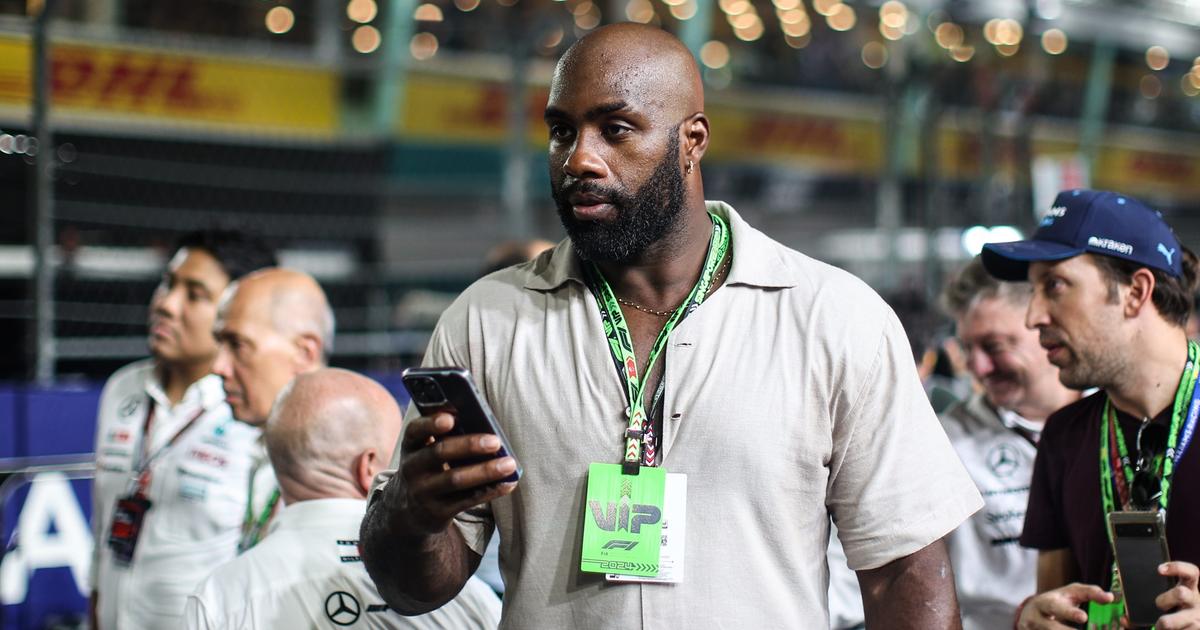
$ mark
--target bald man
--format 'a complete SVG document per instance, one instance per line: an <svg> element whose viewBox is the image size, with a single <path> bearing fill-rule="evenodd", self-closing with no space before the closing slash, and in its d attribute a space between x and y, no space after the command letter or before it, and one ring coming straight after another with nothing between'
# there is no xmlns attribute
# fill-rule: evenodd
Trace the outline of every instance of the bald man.
<svg viewBox="0 0 1200 630"><path fill-rule="evenodd" d="M263 426L277 396L296 375L323 368L332 347L335 323L332 311L321 287L311 276L299 271L282 268L269 268L250 274L228 288L222 297L213 332L219 344L212 371L223 379L225 398L237 419L252 426ZM264 455L253 469L247 482L251 498L244 514L239 551L246 551L260 540L278 506L280 494Z"/></svg>
<svg viewBox="0 0 1200 630"><path fill-rule="evenodd" d="M334 317L321 287L311 276L299 271L282 268L272 268L253 273L230 287L223 298L214 333L219 343L219 351L212 371L223 378L227 401L238 419L255 426L263 424L276 397L285 385L295 376L324 366L333 344Z"/></svg>
<svg viewBox="0 0 1200 630"><path fill-rule="evenodd" d="M473 578L450 604L429 615L407 618L387 609L358 558L356 538L372 477L385 467L401 428L401 413L395 401L383 387L368 378L341 369L323 369L296 377L280 396L265 426L266 445L286 506L276 519L272 535L250 551L216 569L188 600L185 615L187 627L194 630L304 628L347 626L374 628L465 629L496 628L501 605L493 592L479 580Z"/></svg>
<svg viewBox="0 0 1200 630"><path fill-rule="evenodd" d="M443 316L433 334L424 364L466 366L472 373L525 471L517 483L503 481L517 469L513 457L468 461L496 453L500 442L492 435L456 433L453 413L410 419L389 473L382 474L362 531L364 561L389 605L411 614L435 609L462 585L497 529L506 588L502 628L827 628L825 553L831 518L863 588L868 627L939 629L959 626L953 576L942 538L981 506L980 496L952 449L921 387L906 337L893 312L866 285L844 272L787 249L750 226L727 203L705 202L699 165L710 141L700 76L692 56L675 37L647 25L621 24L599 29L572 46L555 67L547 110L551 191L569 238L531 262L500 271L473 284Z"/></svg>

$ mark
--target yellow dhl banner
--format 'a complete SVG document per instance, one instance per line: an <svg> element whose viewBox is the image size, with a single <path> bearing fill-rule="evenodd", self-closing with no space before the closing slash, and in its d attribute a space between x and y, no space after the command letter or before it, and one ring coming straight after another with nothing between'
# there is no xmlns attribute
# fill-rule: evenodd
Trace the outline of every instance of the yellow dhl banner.
<svg viewBox="0 0 1200 630"><path fill-rule="evenodd" d="M842 119L810 113L772 111L713 104L707 108L711 130L709 154L717 159L767 163L775 165L806 166L822 172L871 174L879 172L883 164L883 147L880 126L877 122L852 119Z"/></svg>
<svg viewBox="0 0 1200 630"><path fill-rule="evenodd" d="M402 116L397 117L395 131L404 137L438 142L480 144L503 144L508 135L508 88L505 83L462 78L413 73L407 78ZM543 147L547 145L548 133L542 120L548 98L548 88L543 85L527 88L525 110L527 122L527 139L532 146Z"/></svg>
<svg viewBox="0 0 1200 630"><path fill-rule="evenodd" d="M757 111L717 105L708 108L712 131L709 155L716 159L747 161L763 160L796 162L838 171L870 172L880 168L881 146L877 123L798 114ZM429 141L480 144L500 144L506 141L508 125L507 85L503 83L413 73L407 82L402 116L398 117L396 131L404 137ZM544 86L528 87L525 108L527 139L531 147L545 147L549 136L542 119L548 97L548 88Z"/></svg>
<svg viewBox="0 0 1200 630"><path fill-rule="evenodd" d="M1102 152L1096 165L1092 180L1096 187L1118 190L1133 195L1163 195L1193 199L1200 194L1200 156L1196 153L1185 153L1117 148L1109 148Z"/></svg>
<svg viewBox="0 0 1200 630"><path fill-rule="evenodd" d="M707 108L712 132L708 157L719 160L805 167L818 172L875 176L883 169L884 151L881 124L874 120L711 102ZM403 137L435 142L492 145L504 144L507 136L507 85L501 82L413 73L407 81L403 114L397 118L396 132ZM1180 196L1200 194L1200 152L1134 150L1112 145L1103 147L1091 182L1095 186L1135 194L1151 192ZM953 181L979 177L984 165L983 140L978 133L963 129L943 128L939 133L939 176ZM528 88L525 109L528 142L531 147L546 147L547 133L542 119L549 92L545 85ZM1013 175L1019 163L1017 142L1011 137L997 136L989 163L994 171ZM1074 154L1079 150L1076 142L1034 137L1032 155ZM904 162L921 168L914 156L908 156Z"/></svg>
<svg viewBox="0 0 1200 630"><path fill-rule="evenodd" d="M52 115L68 118L122 118L132 120L209 125L270 133L331 134L339 123L339 84L335 73L321 68L264 62L235 60L216 56L172 53L160 50L74 43L51 45ZM29 107L32 92L30 46L27 38L0 36L0 106Z"/></svg>

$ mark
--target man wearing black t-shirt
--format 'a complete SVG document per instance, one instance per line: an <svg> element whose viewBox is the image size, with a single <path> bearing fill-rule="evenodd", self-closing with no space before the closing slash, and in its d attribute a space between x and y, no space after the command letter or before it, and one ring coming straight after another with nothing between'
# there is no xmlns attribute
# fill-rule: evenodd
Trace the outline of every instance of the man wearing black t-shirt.
<svg viewBox="0 0 1200 630"><path fill-rule="evenodd" d="M1190 347L1184 329L1197 283L1197 257L1181 245L1160 215L1132 198L1109 192L1075 190L1061 193L1031 240L985 246L983 261L990 274L1005 280L1029 280L1035 287L1025 324L1036 330L1064 385L1079 389L1098 387L1102 390L1051 415L1040 440L1021 544L1039 550L1037 592L1019 611L1019 629L1066 628L1072 624L1095 623L1113 609L1113 554L1107 531L1107 513L1124 510L1165 510L1171 561L1159 567L1159 572L1179 582L1154 602L1163 613L1155 626L1160 630L1200 627L1200 594L1196 591L1200 559L1200 501L1192 500L1200 490L1200 448L1188 448L1195 428L1195 413L1189 418L1200 357L1200 347Z"/></svg>

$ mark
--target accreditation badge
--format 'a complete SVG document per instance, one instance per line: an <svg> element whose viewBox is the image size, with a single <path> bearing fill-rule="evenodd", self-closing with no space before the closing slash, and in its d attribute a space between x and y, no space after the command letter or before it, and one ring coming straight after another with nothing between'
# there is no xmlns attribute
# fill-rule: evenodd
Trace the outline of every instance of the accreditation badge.
<svg viewBox="0 0 1200 630"><path fill-rule="evenodd" d="M115 560L122 565L130 564L139 538L146 513L152 505L151 501L143 496L135 494L118 499L114 508L108 541L108 545L112 549Z"/></svg>
<svg viewBox="0 0 1200 630"><path fill-rule="evenodd" d="M636 475L625 475L620 464L591 463L589 467L588 482L583 518L584 526L580 568L585 572L651 577L659 575L666 473L663 468L642 466Z"/></svg>
<svg viewBox="0 0 1200 630"><path fill-rule="evenodd" d="M686 534L686 504L687 476L681 473L667 473L666 477L661 534L661 545L658 574L652 578L611 573L605 577L610 582L677 583L684 582L684 557Z"/></svg>

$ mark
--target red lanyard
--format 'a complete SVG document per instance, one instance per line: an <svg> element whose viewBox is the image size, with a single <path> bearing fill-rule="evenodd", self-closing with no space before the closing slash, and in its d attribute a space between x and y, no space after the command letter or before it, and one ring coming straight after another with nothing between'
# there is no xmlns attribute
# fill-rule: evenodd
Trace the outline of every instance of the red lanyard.
<svg viewBox="0 0 1200 630"><path fill-rule="evenodd" d="M1128 457L1122 458L1117 448L1118 440L1115 432L1123 430L1118 426L1119 422L1110 422L1109 427L1109 440L1111 461L1120 462L1124 465L1113 467L1114 484L1116 488L1119 504L1124 509L1129 509L1130 501L1129 481L1126 477L1125 467L1131 465Z"/></svg>
<svg viewBox="0 0 1200 630"><path fill-rule="evenodd" d="M138 465L133 469L137 476L136 494L145 498L151 482L151 466L154 461L177 442L182 435L186 432L206 413L207 409L202 407L192 416L186 424L182 427L162 446L148 457L147 452L149 444L149 432L155 416L156 408L155 402L148 397L149 408L144 423L140 442L141 442Z"/></svg>

